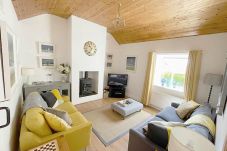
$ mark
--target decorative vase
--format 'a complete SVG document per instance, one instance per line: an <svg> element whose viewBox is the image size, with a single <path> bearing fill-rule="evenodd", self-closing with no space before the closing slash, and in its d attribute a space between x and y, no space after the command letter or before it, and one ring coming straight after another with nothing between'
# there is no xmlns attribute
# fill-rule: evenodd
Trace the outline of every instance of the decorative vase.
<svg viewBox="0 0 227 151"><path fill-rule="evenodd" d="M61 81L63 82L67 82L68 78L68 75L66 74L61 74Z"/></svg>

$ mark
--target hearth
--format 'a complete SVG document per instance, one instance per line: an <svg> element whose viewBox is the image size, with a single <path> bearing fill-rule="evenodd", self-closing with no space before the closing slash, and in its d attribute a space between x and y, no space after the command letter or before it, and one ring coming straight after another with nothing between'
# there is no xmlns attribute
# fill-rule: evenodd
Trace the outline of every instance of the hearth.
<svg viewBox="0 0 227 151"><path fill-rule="evenodd" d="M85 71L84 73L84 77L82 78L80 78L80 97L83 97L92 95L97 94L97 93L93 91L94 89L94 84L93 84L95 79L89 78L88 71Z"/></svg>

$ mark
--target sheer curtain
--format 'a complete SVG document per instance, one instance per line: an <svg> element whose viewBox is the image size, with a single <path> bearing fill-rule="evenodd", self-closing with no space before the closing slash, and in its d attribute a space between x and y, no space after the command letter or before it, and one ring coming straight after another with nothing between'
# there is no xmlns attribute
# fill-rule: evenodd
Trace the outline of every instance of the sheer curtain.
<svg viewBox="0 0 227 151"><path fill-rule="evenodd" d="M185 78L185 89L184 87L185 98L187 101L194 100L195 100L199 80L200 72L201 62L202 52L200 50L196 50L194 51L190 51L189 54L187 68Z"/></svg>
<svg viewBox="0 0 227 151"><path fill-rule="evenodd" d="M147 65L146 74L144 83L144 87L142 97L141 99L143 104L147 106L147 104L148 106L150 101L152 90L152 84L153 86L152 82L153 84L154 71L155 57L155 53L153 52L149 52L148 54L148 58Z"/></svg>

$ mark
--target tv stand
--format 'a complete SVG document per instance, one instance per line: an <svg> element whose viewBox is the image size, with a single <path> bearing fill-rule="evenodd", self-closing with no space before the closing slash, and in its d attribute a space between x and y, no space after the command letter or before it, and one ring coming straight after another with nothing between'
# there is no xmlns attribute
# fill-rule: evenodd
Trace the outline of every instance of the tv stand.
<svg viewBox="0 0 227 151"><path fill-rule="evenodd" d="M109 97L118 98L125 98L125 89L126 89L124 85L109 85Z"/></svg>

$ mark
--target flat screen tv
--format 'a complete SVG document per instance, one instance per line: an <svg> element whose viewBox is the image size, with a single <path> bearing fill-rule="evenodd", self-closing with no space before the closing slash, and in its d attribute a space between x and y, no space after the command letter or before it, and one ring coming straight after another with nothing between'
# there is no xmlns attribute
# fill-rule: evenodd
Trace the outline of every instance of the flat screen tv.
<svg viewBox="0 0 227 151"><path fill-rule="evenodd" d="M126 86L127 84L128 79L128 75L126 74L114 74L110 73L112 74L108 74L108 86L113 86L122 85Z"/></svg>

